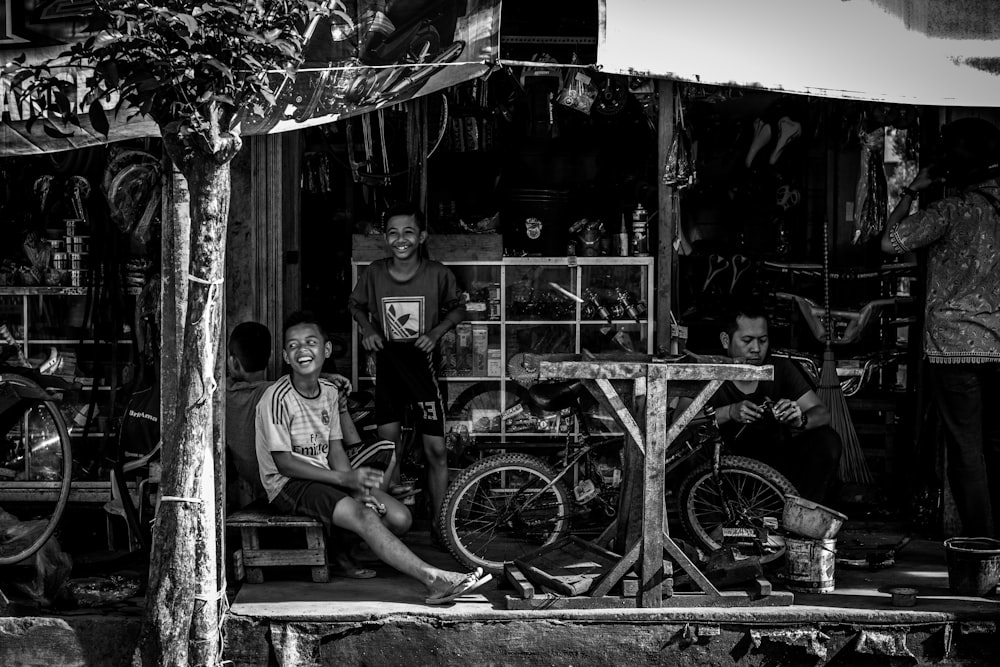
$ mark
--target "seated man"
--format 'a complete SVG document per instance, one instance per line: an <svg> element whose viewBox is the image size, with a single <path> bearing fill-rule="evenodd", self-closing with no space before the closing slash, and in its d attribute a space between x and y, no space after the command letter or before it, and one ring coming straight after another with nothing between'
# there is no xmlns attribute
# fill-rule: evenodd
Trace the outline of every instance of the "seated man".
<svg viewBox="0 0 1000 667"><path fill-rule="evenodd" d="M768 323L762 307L752 302L737 303L727 314L719 340L727 354L737 362L754 365L774 365L774 381L726 381L708 402L715 410L720 429L731 453L755 458L775 468L789 479L804 498L823 503L838 470L842 449L841 437L829 426L830 412L817 395L812 383L801 369L788 359L769 356Z"/></svg>
<svg viewBox="0 0 1000 667"><path fill-rule="evenodd" d="M226 438L228 461L235 470L241 488L237 497L230 500L231 506L267 505L267 496L261 481L256 450L256 406L272 382L264 379L272 348L271 334L265 325L254 322L243 322L234 328L229 340L227 361L228 375L226 402ZM323 375L341 390L341 423L346 443L361 443L361 438L347 410L346 393L350 386L348 380L339 374ZM354 578L369 578L375 576L374 570L356 566L346 550L331 550L332 574ZM355 447L359 460L376 460L385 458L385 451L394 452L394 444L387 441ZM399 530L404 531L410 524L409 512L404 508L405 515L395 512L391 518ZM342 541L339 536L333 536L331 543Z"/></svg>
<svg viewBox="0 0 1000 667"><path fill-rule="evenodd" d="M360 536L380 560L424 584L428 592L427 604L446 603L486 583L491 578L480 569L466 574L436 568L421 560L398 539L397 535L409 528L410 515L402 505L379 488L384 478L383 472L369 467L351 468L343 448L337 392L333 384L321 377L323 362L331 355L332 347L321 325L311 315L299 312L291 315L284 325L283 358L292 371L266 390L256 409L256 448L261 480L271 505L281 512L310 516L322 522L333 535L335 527L348 530Z"/></svg>

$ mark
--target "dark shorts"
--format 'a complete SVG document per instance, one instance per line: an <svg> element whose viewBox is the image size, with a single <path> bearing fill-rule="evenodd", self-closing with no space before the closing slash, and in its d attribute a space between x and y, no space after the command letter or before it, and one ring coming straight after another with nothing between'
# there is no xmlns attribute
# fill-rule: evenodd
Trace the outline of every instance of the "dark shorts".
<svg viewBox="0 0 1000 667"><path fill-rule="evenodd" d="M339 501L352 495L344 488L321 482L297 479L289 479L275 498L271 502L271 506L281 513L312 517L320 521L326 529L328 534L335 535L337 530L333 523L333 516L334 510Z"/></svg>
<svg viewBox="0 0 1000 667"><path fill-rule="evenodd" d="M434 371L432 358L409 343L386 343L385 348L376 354L375 416L377 425L401 422L407 406L413 406L415 416L423 435L443 436L445 431L444 406Z"/></svg>

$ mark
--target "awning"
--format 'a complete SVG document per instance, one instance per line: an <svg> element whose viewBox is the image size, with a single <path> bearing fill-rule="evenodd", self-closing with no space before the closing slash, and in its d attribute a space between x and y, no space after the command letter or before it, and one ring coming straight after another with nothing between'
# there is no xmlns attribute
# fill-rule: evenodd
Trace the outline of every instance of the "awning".
<svg viewBox="0 0 1000 667"><path fill-rule="evenodd" d="M328 123L426 95L484 75L499 52L500 0L430 0L415 10L405 6L406 15L396 15L390 6L389 17L396 29L385 41L385 48L367 54L363 62L357 59L357 1L338 0L332 18L318 21L306 50L306 61L293 78L286 78L282 71L271 74L275 87L280 89L278 101L265 117L247 119L241 129L245 135L283 132ZM0 67L23 53L31 63L57 56L72 42L86 39L83 17L92 6L89 0L7 0L0 11ZM68 138L49 137L38 123L29 132L22 113L5 83L0 80L0 156L26 155L60 151L127 139L160 135L157 126L149 119L113 122L107 139L87 125ZM85 75L68 70L62 73L77 79Z"/></svg>
<svg viewBox="0 0 1000 667"><path fill-rule="evenodd" d="M649 76L709 84L740 86L827 97L942 106L1000 106L1000 8L995 0L721 0L600 0L602 15L597 59L605 72Z"/></svg>

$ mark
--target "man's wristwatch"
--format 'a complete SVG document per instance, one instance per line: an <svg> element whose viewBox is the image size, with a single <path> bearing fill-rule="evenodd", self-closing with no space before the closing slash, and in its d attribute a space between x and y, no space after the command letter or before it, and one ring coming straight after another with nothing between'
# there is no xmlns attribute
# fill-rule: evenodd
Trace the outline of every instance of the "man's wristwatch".
<svg viewBox="0 0 1000 667"><path fill-rule="evenodd" d="M805 430L808 422L808 417L806 412L801 412L801 424L797 428L797 430Z"/></svg>

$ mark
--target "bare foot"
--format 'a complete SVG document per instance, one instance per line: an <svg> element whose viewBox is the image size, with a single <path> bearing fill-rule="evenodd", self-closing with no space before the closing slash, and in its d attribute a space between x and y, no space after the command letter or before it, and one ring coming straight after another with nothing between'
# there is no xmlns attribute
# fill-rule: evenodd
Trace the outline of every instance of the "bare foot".
<svg viewBox="0 0 1000 667"><path fill-rule="evenodd" d="M424 602L431 605L437 605L449 603L464 595L471 593L492 579L491 574L484 574L482 568L477 568L473 571L466 574L439 570L435 572L431 583L427 585L429 595Z"/></svg>

